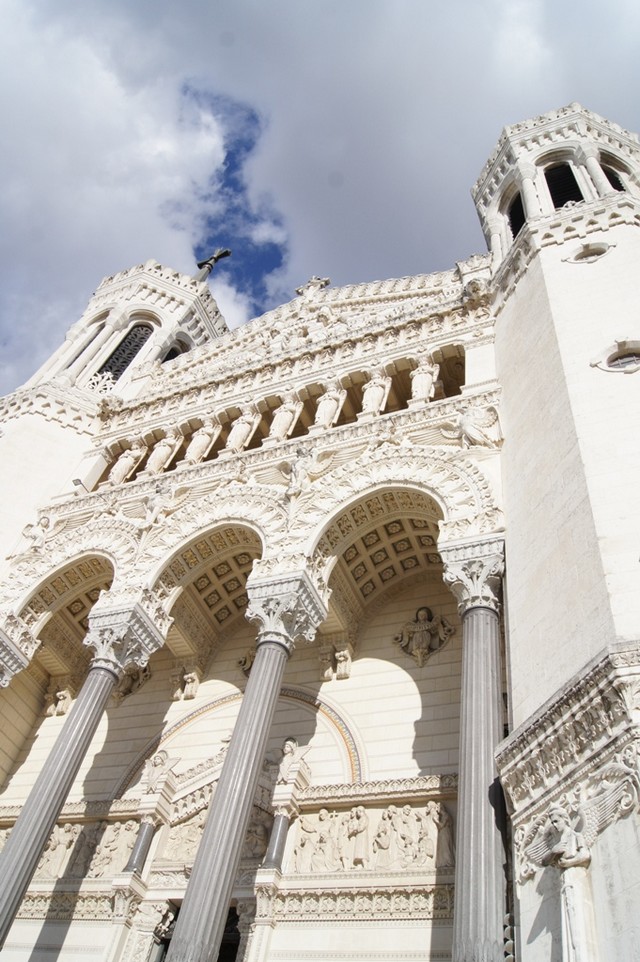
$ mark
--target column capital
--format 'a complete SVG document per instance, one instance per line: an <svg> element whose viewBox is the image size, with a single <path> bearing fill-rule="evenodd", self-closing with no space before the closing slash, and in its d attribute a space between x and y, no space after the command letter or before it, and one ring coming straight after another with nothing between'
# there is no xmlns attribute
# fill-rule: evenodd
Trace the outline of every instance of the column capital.
<svg viewBox="0 0 640 962"><path fill-rule="evenodd" d="M327 615L327 603L306 571L299 571L266 580L247 580L249 602L246 612L247 619L259 624L258 645L269 640L279 643L291 653L298 638L312 643L317 628Z"/></svg>
<svg viewBox="0 0 640 962"><path fill-rule="evenodd" d="M499 586L504 569L504 543L501 538L477 543L451 546L439 546L439 551L444 563L443 577L456 597L461 616L472 608L482 607L497 611L499 606L498 595Z"/></svg>
<svg viewBox="0 0 640 962"><path fill-rule="evenodd" d="M9 612L0 617L0 688L8 686L13 676L26 667L29 663L39 643L25 622L18 616Z"/></svg>
<svg viewBox="0 0 640 962"><path fill-rule="evenodd" d="M165 612L160 602L150 590L145 589L133 597L124 593L111 597L109 592L103 592L89 615L89 630L83 643L96 651L92 666L104 668L120 676L128 665L144 667L153 653L163 645L172 620Z"/></svg>

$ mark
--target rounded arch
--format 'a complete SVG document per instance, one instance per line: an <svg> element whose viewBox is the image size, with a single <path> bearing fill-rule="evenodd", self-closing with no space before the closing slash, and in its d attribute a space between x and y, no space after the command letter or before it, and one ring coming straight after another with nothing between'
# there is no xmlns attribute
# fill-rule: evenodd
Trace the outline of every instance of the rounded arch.
<svg viewBox="0 0 640 962"><path fill-rule="evenodd" d="M412 491L429 500L430 510L442 525L472 526L498 509L490 483L478 466L469 459L456 456L450 458L432 448L415 451L388 442L373 450L368 449L359 458L326 474L311 485L300 497L294 514L295 526L305 532L305 553L310 556L317 556L320 543L327 530L345 510L368 497L374 497L385 488Z"/></svg>
<svg viewBox="0 0 640 962"><path fill-rule="evenodd" d="M304 707L315 715L320 715L332 732L337 742L343 748L348 780L345 784L359 784L367 778L364 747L354 725L344 712L323 695L292 686L284 686L281 691L281 700ZM166 748L180 733L204 717L225 711L231 706L239 705L244 694L240 691L225 694L199 707L182 718L166 730L149 739L132 762L116 787L113 798L121 798L135 783L136 776L142 773L145 761L155 753ZM197 769L214 773L221 767L222 752L201 762ZM190 770L184 776L194 776L194 772Z"/></svg>

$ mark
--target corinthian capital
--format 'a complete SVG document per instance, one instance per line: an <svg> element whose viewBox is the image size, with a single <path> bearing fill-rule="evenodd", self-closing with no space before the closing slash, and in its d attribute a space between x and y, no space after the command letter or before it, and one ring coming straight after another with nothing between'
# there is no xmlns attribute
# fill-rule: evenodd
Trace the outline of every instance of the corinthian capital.
<svg viewBox="0 0 640 962"><path fill-rule="evenodd" d="M310 643L314 639L316 630L327 614L327 605L305 570L265 581L247 581L249 601L245 617L259 625L258 643L269 641L276 641L292 652L296 641L301 638Z"/></svg>
<svg viewBox="0 0 640 962"><path fill-rule="evenodd" d="M83 643L95 650L93 665L106 668L120 675L130 665L144 667L153 653L163 646L171 620L149 590L138 592L137 601L122 594L111 599L108 592L103 593L92 610L89 620L89 630Z"/></svg>
<svg viewBox="0 0 640 962"><path fill-rule="evenodd" d="M439 550L444 563L443 577L457 598L460 615L475 607L485 607L498 611L498 593L500 582L504 569L504 544L500 539L466 545L460 545L453 547L440 546Z"/></svg>
<svg viewBox="0 0 640 962"><path fill-rule="evenodd" d="M12 613L7 613L0 621L0 687L8 686L13 676L27 666L39 643L23 620Z"/></svg>

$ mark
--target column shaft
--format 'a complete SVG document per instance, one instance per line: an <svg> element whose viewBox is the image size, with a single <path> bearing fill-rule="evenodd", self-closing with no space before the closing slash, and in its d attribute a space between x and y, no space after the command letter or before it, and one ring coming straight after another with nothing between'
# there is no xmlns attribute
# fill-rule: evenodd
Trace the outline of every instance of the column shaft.
<svg viewBox="0 0 640 962"><path fill-rule="evenodd" d="M103 668L94 667L90 671L61 732L35 783L0 855L0 948L4 942L48 840L100 721L106 704L117 679L115 674Z"/></svg>
<svg viewBox="0 0 640 962"><path fill-rule="evenodd" d="M495 770L494 751L502 736L502 727L499 624L497 613L489 608L473 606L463 615L463 655L461 705L461 728L457 830L453 962L503 962L503 921L505 910L505 856L501 831L503 815L501 792Z"/></svg>
<svg viewBox="0 0 640 962"><path fill-rule="evenodd" d="M212 801L206 825L167 957L167 962L213 962L217 959L243 843L248 824L289 651L281 644L268 640L259 644L220 778Z"/></svg>
<svg viewBox="0 0 640 962"><path fill-rule="evenodd" d="M141 873L155 833L155 826L152 821L142 821L132 850L128 861L123 871Z"/></svg>
<svg viewBox="0 0 640 962"><path fill-rule="evenodd" d="M263 864L263 868L275 868L281 871L290 820L286 814L280 813L275 816L268 847Z"/></svg>

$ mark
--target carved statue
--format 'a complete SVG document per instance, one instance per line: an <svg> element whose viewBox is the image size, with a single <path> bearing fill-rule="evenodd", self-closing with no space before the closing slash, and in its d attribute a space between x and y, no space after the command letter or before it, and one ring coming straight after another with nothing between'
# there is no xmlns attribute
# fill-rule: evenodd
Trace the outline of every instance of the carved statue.
<svg viewBox="0 0 640 962"><path fill-rule="evenodd" d="M282 748L282 757L279 765L277 779L277 784L285 784L288 780L291 769L296 765L309 750L310 745L299 747L296 739L292 737L285 738Z"/></svg>
<svg viewBox="0 0 640 962"><path fill-rule="evenodd" d="M444 618L438 615L434 616L430 608L424 606L417 609L414 620L405 624L400 633L394 637L394 642L416 661L417 666L421 667L430 656L442 648L454 632L453 626Z"/></svg>
<svg viewBox="0 0 640 962"><path fill-rule="evenodd" d="M351 810L348 826L348 837L351 843L351 862L354 867L367 869L369 858L368 826L369 822L368 817L363 806L358 806Z"/></svg>
<svg viewBox="0 0 640 962"><path fill-rule="evenodd" d="M337 380L327 384L325 388L325 393L318 398L314 425L324 430L328 429L336 423L339 417L347 393Z"/></svg>
<svg viewBox="0 0 640 962"><path fill-rule="evenodd" d="M485 409L478 407L470 407L467 411L457 413L454 421L444 423L440 429L444 436L451 439L459 440L463 448L469 448L473 446L498 447L502 441L502 437L497 410L492 404Z"/></svg>
<svg viewBox="0 0 640 962"><path fill-rule="evenodd" d="M254 812L248 827L242 852L242 857L247 858L262 858L265 854L267 850L269 838L269 832L271 824L271 817L257 809Z"/></svg>
<svg viewBox="0 0 640 962"><path fill-rule="evenodd" d="M228 436L225 448L237 454L244 449L249 442L256 424L257 418L257 413L253 407L244 408L243 411L233 424Z"/></svg>
<svg viewBox="0 0 640 962"><path fill-rule="evenodd" d="M167 431L166 435L157 442L152 451L148 459L145 469L145 473L153 475L161 473L166 467L174 454L181 439L181 435L177 429L174 428Z"/></svg>
<svg viewBox="0 0 640 962"><path fill-rule="evenodd" d="M170 832L164 857L168 860L175 861L188 862L194 858L201 838L207 814L207 809L201 809L197 814L187 821L173 827Z"/></svg>
<svg viewBox="0 0 640 962"><path fill-rule="evenodd" d="M391 381L391 378L385 374L384 369L380 368L371 372L369 380L365 385L363 389L362 406L361 414L374 416L380 414L384 406Z"/></svg>
<svg viewBox="0 0 640 962"><path fill-rule="evenodd" d="M281 406L276 410L270 427L269 438L275 440L284 440L290 435L294 428L298 416L301 409L301 403L294 392L289 392L283 395Z"/></svg>
<svg viewBox="0 0 640 962"><path fill-rule="evenodd" d="M344 680L349 678L351 673L352 659L351 651L347 648L335 649L336 669L336 680Z"/></svg>
<svg viewBox="0 0 640 962"><path fill-rule="evenodd" d="M143 779L146 784L146 794L154 793L158 788L159 784L162 779L179 761L178 757L170 758L167 750L160 750L156 754L146 761L144 770Z"/></svg>
<svg viewBox="0 0 640 962"><path fill-rule="evenodd" d="M432 356L428 356L421 361L415 369L410 372L412 392L411 401L422 401L426 402L434 397L435 389L435 384L439 371L439 365L434 362Z"/></svg>
<svg viewBox="0 0 640 962"><path fill-rule="evenodd" d="M67 822L64 826L55 826L38 865L38 874L44 877L58 879L63 872L69 854L80 832L80 826L75 826Z"/></svg>
<svg viewBox="0 0 640 962"><path fill-rule="evenodd" d="M126 697L137 691L151 676L151 672L148 665L141 667L134 664L129 664L126 668L112 695L113 703L118 704Z"/></svg>
<svg viewBox="0 0 640 962"><path fill-rule="evenodd" d="M30 539L32 543L30 549L36 551L40 551L44 546L46 538L51 532L51 522L49 516L43 515L33 524L27 524L22 531L22 535L26 538Z"/></svg>
<svg viewBox="0 0 640 962"><path fill-rule="evenodd" d="M449 867L455 865L455 842L452 817L442 803L430 803L435 805L434 821L437 828L437 844L435 858L436 868Z"/></svg>
<svg viewBox="0 0 640 962"><path fill-rule="evenodd" d="M122 483L128 479L142 459L147 451L147 447L141 439L135 439L129 449L123 451L113 466L108 476L108 482L113 485L117 485Z"/></svg>
<svg viewBox="0 0 640 962"><path fill-rule="evenodd" d="M202 426L197 430L193 434L185 452L184 462L188 464L196 464L201 462L209 451L212 444L220 429L219 423L210 418L204 420Z"/></svg>

